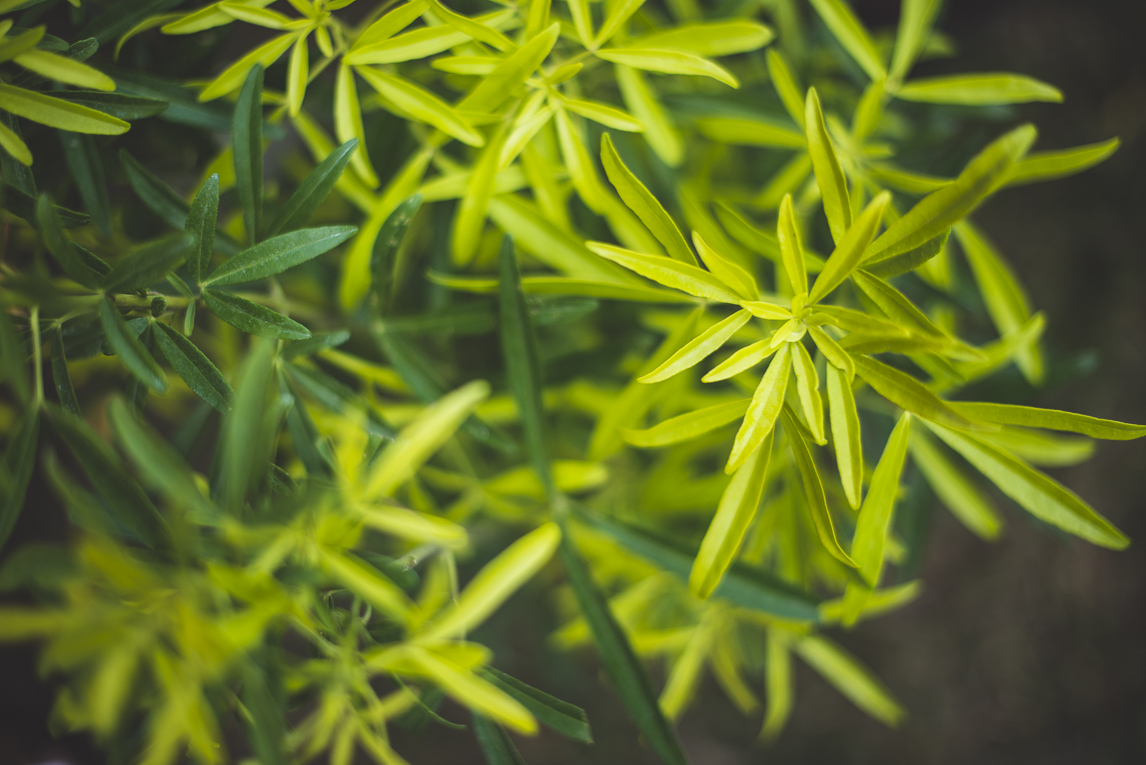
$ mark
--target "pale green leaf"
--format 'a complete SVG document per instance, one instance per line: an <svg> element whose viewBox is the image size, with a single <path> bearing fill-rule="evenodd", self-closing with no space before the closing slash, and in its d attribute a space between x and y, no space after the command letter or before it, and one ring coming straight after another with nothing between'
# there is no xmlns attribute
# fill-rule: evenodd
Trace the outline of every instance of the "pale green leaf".
<svg viewBox="0 0 1146 765"><path fill-rule="evenodd" d="M760 117L705 116L697 119L696 126L707 137L718 142L737 145L803 149L808 144L805 136L798 130L790 126Z"/></svg>
<svg viewBox="0 0 1146 765"><path fill-rule="evenodd" d="M940 0L904 0L901 7L901 12L889 78L898 82L908 73L925 46L931 33L933 21L941 5Z"/></svg>
<svg viewBox="0 0 1146 765"><path fill-rule="evenodd" d="M905 459L910 431L911 415L905 412L900 417L890 436L873 474L867 495L859 512L851 555L857 564L859 573L871 588L878 584L884 560L887 541Z"/></svg>
<svg viewBox="0 0 1146 765"><path fill-rule="evenodd" d="M740 419L747 411L751 399L745 398L692 411L664 421L651 428L644 430L623 430L623 436L627 442L640 447L656 447L669 445L692 439Z"/></svg>
<svg viewBox="0 0 1146 765"><path fill-rule="evenodd" d="M1115 440L1131 440L1146 436L1146 426L1103 419L1075 413L1033 407L985 402L960 402L951 402L951 407L967 418L979 422L1073 432L1100 439Z"/></svg>
<svg viewBox="0 0 1146 765"><path fill-rule="evenodd" d="M918 430L912 434L910 446L913 460L926 479L931 488L943 503L961 523L978 536L988 541L993 541L999 537L1003 527L1003 521L984 493L926 436Z"/></svg>
<svg viewBox="0 0 1146 765"><path fill-rule="evenodd" d="M103 135L119 135L131 128L128 122L82 105L37 92L0 83L0 108L14 114L48 126L80 133ZM18 153L19 145L13 144Z"/></svg>
<svg viewBox="0 0 1146 765"><path fill-rule="evenodd" d="M370 188L376 187L379 181L366 150L365 136L353 68L344 64L339 67L335 85L334 106L335 133L340 142L345 143L353 139L357 140L357 149L352 156L351 165L360 180Z"/></svg>
<svg viewBox="0 0 1146 765"><path fill-rule="evenodd" d="M684 24L668 30L654 32L632 41L636 47L647 48L684 50L701 56L712 57L731 55L753 51L765 46L774 39L775 33L768 26L752 21L737 19Z"/></svg>
<svg viewBox="0 0 1146 765"><path fill-rule="evenodd" d="M740 429L737 434L725 468L725 473L730 474L737 470L772 431L780 414L792 364L790 343L784 343L771 361L755 392Z"/></svg>
<svg viewBox="0 0 1146 765"><path fill-rule="evenodd" d="M797 383L797 392L806 421L817 444L824 445L826 441L824 430L824 416L823 403L819 391L819 381L816 369L810 355L802 343L797 342L791 344L794 353L793 366Z"/></svg>
<svg viewBox="0 0 1146 765"><path fill-rule="evenodd" d="M115 91L115 83L111 78L88 65L72 58L37 49L33 49L14 58L16 63L49 79L78 87L101 91Z"/></svg>
<svg viewBox="0 0 1146 765"><path fill-rule="evenodd" d="M781 411L786 436L800 475L805 498L819 541L828 553L842 563L852 568L857 566L839 544L824 490L823 483L816 466L813 454L805 438L805 430L789 407L785 403Z"/></svg>
<svg viewBox="0 0 1146 765"><path fill-rule="evenodd" d="M626 66L616 65L615 70L617 82L624 100L629 110L645 129L643 136L658 157L669 167L678 167L684 158L684 145L668 114L657 98L656 94L638 70Z"/></svg>
<svg viewBox="0 0 1146 765"><path fill-rule="evenodd" d="M644 126L632 116L621 110L606 104L594 101L575 99L562 99L562 105L567 109L586 118L615 129L630 132L644 132ZM608 135L604 134L603 139Z"/></svg>
<svg viewBox="0 0 1146 765"><path fill-rule="evenodd" d="M878 229L885 210L890 200L890 193L885 191L876 196L837 241L837 247L828 259L813 285L808 300L810 304L817 303L848 278L855 270L861 262Z"/></svg>
<svg viewBox="0 0 1146 765"><path fill-rule="evenodd" d="M767 59L768 70L774 86L785 108L792 117L796 124L803 128L805 123L805 100L802 89L798 85L784 56L775 48L768 50Z"/></svg>
<svg viewBox="0 0 1146 765"><path fill-rule="evenodd" d="M810 0L812 5L836 39L869 76L873 81L886 78L887 72L879 51L868 32L844 0Z"/></svg>
<svg viewBox="0 0 1146 765"><path fill-rule="evenodd" d="M760 289L752 275L729 256L720 252L705 241L698 231L693 231L693 241L701 260L711 273L743 298L752 306L760 305L756 300L760 295Z"/></svg>
<svg viewBox="0 0 1146 765"><path fill-rule="evenodd" d="M255 48L228 68L207 86L199 95L199 101L209 101L232 92L240 87L253 67L259 63L265 69L278 60L293 44L297 36L294 31L271 39Z"/></svg>
<svg viewBox="0 0 1146 765"><path fill-rule="evenodd" d="M382 16L363 31L354 42L351 48L352 53L370 45L380 43L390 38L416 20L423 14L430 4L429 0L413 0L397 7Z"/></svg>
<svg viewBox="0 0 1146 765"><path fill-rule="evenodd" d="M754 366L773 354L776 350L776 346L771 343L771 339L766 339L754 343L738 350L727 359L719 364L702 377L702 382L710 383L728 379Z"/></svg>
<svg viewBox="0 0 1146 765"><path fill-rule="evenodd" d="M863 462L861 427L850 382L850 374L830 363L826 368L829 411L833 445L842 486L850 506L854 509L859 509L862 496Z"/></svg>
<svg viewBox="0 0 1146 765"><path fill-rule="evenodd" d="M725 342L751 318L751 314L744 309L713 325L688 343L652 372L638 378L639 382L648 383L660 382L694 366L720 348Z"/></svg>
<svg viewBox="0 0 1146 765"><path fill-rule="evenodd" d="M786 193L780 205L777 226L777 234L783 267L792 288L793 294L808 294L808 282L803 249L800 239L798 227L793 214L791 195Z"/></svg>
<svg viewBox="0 0 1146 765"><path fill-rule="evenodd" d="M516 50L517 46L509 39L492 27L477 20L463 16L452 11L437 0L433 0L433 12L448 25L462 32L474 40L483 42L500 51Z"/></svg>
<svg viewBox="0 0 1146 765"><path fill-rule="evenodd" d="M805 125L808 151L812 160L813 169L821 194L824 209L834 241L839 243L853 223L847 182L834 149L824 121L819 98L815 88L809 88L805 108Z"/></svg>
<svg viewBox="0 0 1146 765"><path fill-rule="evenodd" d="M595 49L607 42L623 28L625 24L644 4L645 0L618 0L609 6L608 13L592 42L591 49ZM667 45L663 47L677 47L671 45Z"/></svg>
<svg viewBox="0 0 1146 765"><path fill-rule="evenodd" d="M643 254L599 242L586 242L588 249L601 256L665 286L679 289L694 296L736 305L741 299L722 282L707 271L669 257Z"/></svg>
<svg viewBox="0 0 1146 765"><path fill-rule="evenodd" d="M492 112L514 94L536 71L549 54L557 40L560 24L554 23L504 60L497 68L488 75L455 107L461 111Z"/></svg>
<svg viewBox="0 0 1146 765"><path fill-rule="evenodd" d="M868 356L852 354L857 374L878 393L901 408L925 418L954 427L966 429L976 429L976 425L958 412L947 402L941 400L915 378Z"/></svg>
<svg viewBox="0 0 1146 765"><path fill-rule="evenodd" d="M1029 77L1007 73L984 73L955 75L913 80L903 84L896 93L897 98L916 102L980 106L1036 102L1061 102L1063 98L1061 92L1052 86Z"/></svg>
<svg viewBox="0 0 1146 765"><path fill-rule="evenodd" d="M1066 177L1083 171L1105 160L1119 148L1121 142L1117 137L1104 142L1082 146L1060 151L1042 152L1031 153L1013 165L1004 183L1008 186L1017 186L1035 182Z"/></svg>
<svg viewBox="0 0 1146 765"><path fill-rule="evenodd" d="M837 645L820 636L810 636L802 639L795 646L797 653L810 665L858 707L866 713L890 726L896 726L906 713L900 704L893 698L888 690L873 674Z"/></svg>
<svg viewBox="0 0 1146 765"><path fill-rule="evenodd" d="M475 164L473 174L457 208L452 239L452 262L459 266L468 265L475 257L484 227L490 201L493 195L500 160L504 131L500 129L483 148Z"/></svg>
<svg viewBox="0 0 1146 765"><path fill-rule="evenodd" d="M644 70L667 74L705 76L713 78L733 88L739 87L739 82L728 70L712 61L697 55L674 49L632 48L613 48L597 51L596 55L600 58L618 64Z"/></svg>

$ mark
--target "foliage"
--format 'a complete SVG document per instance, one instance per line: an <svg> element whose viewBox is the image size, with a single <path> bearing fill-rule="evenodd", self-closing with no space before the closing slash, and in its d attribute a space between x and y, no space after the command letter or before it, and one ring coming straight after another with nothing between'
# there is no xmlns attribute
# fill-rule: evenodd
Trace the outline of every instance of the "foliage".
<svg viewBox="0 0 1146 765"><path fill-rule="evenodd" d="M46 18L50 3L1 3L0 65L17 67L0 87L5 253L0 312L6 448L0 471L0 545L16 533L33 486L51 491L72 524L63 547L36 542L6 552L0 583L27 596L0 608L0 640L40 640L43 670L66 678L52 717L59 730L88 729L121 760L166 765L184 756L207 764L249 756L266 765L323 756L340 765L359 752L384 765L406 762L390 744L390 723L417 720L454 727L444 696L471 710L473 732L489 763L522 761L507 730L532 735L540 723L578 742L593 740L583 711L496 669L496 650L468 637L531 580L553 591L560 648L592 644L643 740L663 763L688 762L674 730L707 669L745 716L764 710L761 739L778 737L793 706L792 655L800 657L873 718L894 726L906 713L889 689L826 634L908 604L921 589L910 570L926 541L896 519L935 496L971 531L990 541L1003 531L996 500L969 467L1044 525L1117 550L1129 540L1081 498L1040 470L1089 458L1093 439L1137 439L1146 427L1021 405L966 400L979 384L1013 363L1032 386L1052 381L1038 341L1045 325L1002 255L968 216L1000 189L1077 173L1108 157L1118 141L1038 153L1032 124L986 133L1022 102L1063 100L1055 87L1009 72L915 77L918 61L950 54L951 42L934 29L938 0L905 0L895 36L870 33L843 0L716 4L530 0L460 13L437 0L395 2L227 0L192 9L167 0L84 5ZM151 161L190 136L214 154L171 188ZM153 72L183 35L208 48L203 64ZM658 695L645 670L648 658L664 659L667 679ZM220 66L225 33L250 49ZM63 145L63 166L46 159L47 127ZM72 45L47 33L44 18L78 36ZM131 126L140 143L113 139Z"/></svg>

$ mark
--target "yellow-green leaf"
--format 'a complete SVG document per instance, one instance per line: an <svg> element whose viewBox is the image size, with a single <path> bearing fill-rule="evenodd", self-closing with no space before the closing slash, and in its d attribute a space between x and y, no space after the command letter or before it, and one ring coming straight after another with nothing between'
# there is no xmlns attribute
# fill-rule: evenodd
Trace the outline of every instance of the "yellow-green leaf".
<svg viewBox="0 0 1146 765"><path fill-rule="evenodd" d="M752 317L747 310L740 310L714 325L688 343L662 364L650 373L638 378L639 382L648 383L660 382L694 366L717 350L739 329Z"/></svg>
<svg viewBox="0 0 1146 765"><path fill-rule="evenodd" d="M922 432L917 429L912 435L910 447L913 460L939 499L965 527L985 540L993 541L999 537L1003 527L1002 519L979 488Z"/></svg>
<svg viewBox="0 0 1146 765"><path fill-rule="evenodd" d="M802 658L858 707L866 713L890 726L896 726L906 713L899 703L893 698L888 690L873 674L837 645L820 636L808 636L796 644L796 650Z"/></svg>
<svg viewBox="0 0 1146 765"><path fill-rule="evenodd" d="M805 136L799 131L789 126L760 117L703 116L696 120L697 128L706 136L715 141L737 145L770 147L777 148L804 148L807 143Z"/></svg>
<svg viewBox="0 0 1146 765"><path fill-rule="evenodd" d="M609 6L608 14L605 19L592 42L591 48L595 49L608 42L641 7L646 0L618 0Z"/></svg>
<svg viewBox="0 0 1146 765"><path fill-rule="evenodd" d="M752 275L730 257L721 253L710 245L703 239L698 231L693 231L693 241L700 258L711 273L752 305L758 303L757 299L760 295L760 289Z"/></svg>
<svg viewBox="0 0 1146 765"><path fill-rule="evenodd" d="M309 72L309 58L308 37L300 36L293 45L288 67L287 86L288 106L290 116L295 117L299 114L306 90Z"/></svg>
<svg viewBox="0 0 1146 765"><path fill-rule="evenodd" d="M806 502L819 540L827 552L842 563L852 568L856 567L855 563L842 548L838 542L822 482L811 451L805 439L803 427L789 407L783 405L781 414L784 425L784 431L800 474Z"/></svg>
<svg viewBox="0 0 1146 765"><path fill-rule="evenodd" d="M810 355L802 343L797 342L791 344L794 353L793 366L796 378L798 395L804 415L816 443L821 445L825 444L823 403L819 391L819 381L816 369Z"/></svg>
<svg viewBox="0 0 1146 765"><path fill-rule="evenodd" d="M230 66L206 87L199 95L199 100L205 102L230 93L239 88L245 80L249 71L258 63L267 68L279 59L291 46L297 37L297 33L289 32L268 41L254 49Z"/></svg>
<svg viewBox="0 0 1146 765"><path fill-rule="evenodd" d="M390 38L420 17L430 5L430 0L412 0L388 12L372 24L358 36L351 48L352 53L370 45L380 43Z"/></svg>
<svg viewBox="0 0 1146 765"><path fill-rule="evenodd" d="M912 376L865 355L852 354L857 374L880 395L904 409L925 418L961 429L976 429L978 426L955 410L949 403L941 400Z"/></svg>
<svg viewBox="0 0 1146 765"><path fill-rule="evenodd" d="M598 57L611 62L639 69L667 74L691 75L711 77L733 88L739 87L738 80L725 68L701 56L673 49L633 48L613 48L596 51Z"/></svg>
<svg viewBox="0 0 1146 765"><path fill-rule="evenodd" d="M1117 137L1104 142L1082 146L1060 151L1030 153L1012 166L1005 180L1006 186L1016 186L1046 180L1061 178L1081 172L1105 160L1119 148L1121 142Z"/></svg>
<svg viewBox="0 0 1146 765"><path fill-rule="evenodd" d="M756 50L766 45L774 39L775 33L768 26L747 20L723 20L685 24L668 30L654 32L634 40L634 46L645 48L667 48L683 50L703 56L713 57L737 54Z"/></svg>
<svg viewBox="0 0 1146 765"><path fill-rule="evenodd" d="M475 40L483 42L501 51L516 50L517 46L505 36L493 28L477 20L463 16L452 11L437 0L433 0L434 14L442 18L445 23L464 33Z"/></svg>
<svg viewBox="0 0 1146 765"><path fill-rule="evenodd" d="M740 429L737 434L725 468L725 473L730 474L739 468L772 431L782 408L792 362L790 343L784 343L776 353L755 392Z"/></svg>
<svg viewBox="0 0 1146 765"><path fill-rule="evenodd" d="M615 129L630 132L643 132L644 126L632 116L621 110L606 104L594 101L575 99L562 99L562 105L567 109L586 118Z"/></svg>
<svg viewBox="0 0 1146 765"><path fill-rule="evenodd" d="M849 277L861 262L878 229L885 210L890 200L890 193L885 191L874 198L841 237L837 239L838 244L814 282L808 299L810 304L817 303Z"/></svg>
<svg viewBox="0 0 1146 765"><path fill-rule="evenodd" d="M896 82L900 81L908 72L927 43L935 16L940 6L940 0L905 0L902 4L898 29L889 77Z"/></svg>
<svg viewBox="0 0 1146 765"><path fill-rule="evenodd" d="M553 48L559 34L560 24L554 23L504 60L501 64L482 80L456 107L460 110L478 112L492 112L506 100L534 74Z"/></svg>
<svg viewBox="0 0 1146 765"><path fill-rule="evenodd" d="M710 383L728 379L756 365L775 352L776 346L771 343L771 339L766 339L754 343L737 351L702 377L702 382Z"/></svg>
<svg viewBox="0 0 1146 765"><path fill-rule="evenodd" d="M677 167L683 161L684 149L682 139L673 125L669 116L658 100L654 91L637 70L627 66L615 65L615 70L617 82L624 100L631 113L645 127L644 138L660 159L669 167Z"/></svg>
<svg viewBox="0 0 1146 765"><path fill-rule="evenodd" d="M48 126L75 132L102 135L119 135L131 128L128 122L87 107L37 92L0 83L0 109Z"/></svg>
<svg viewBox="0 0 1146 765"><path fill-rule="evenodd" d="M739 304L740 298L718 279L707 271L668 257L642 254L599 242L587 242L586 246L593 252L605 258L663 285L681 290L695 296L726 303Z"/></svg>
<svg viewBox="0 0 1146 765"><path fill-rule="evenodd" d="M34 49L15 57L16 63L49 79L79 87L102 91L114 91L116 86L111 78L88 65L77 60L42 50Z"/></svg>
<svg viewBox="0 0 1146 765"><path fill-rule="evenodd" d="M810 0L812 5L837 40L869 76L873 80L886 79L887 73L878 49L869 34L844 0Z"/></svg>
<svg viewBox="0 0 1146 765"><path fill-rule="evenodd" d="M780 204L777 226L777 237L780 247L782 264L787 275L794 294L808 294L808 283L803 250L796 221L793 212L791 194L786 194Z"/></svg>
<svg viewBox="0 0 1146 765"><path fill-rule="evenodd" d="M812 160L814 174L821 192L824 209L834 241L839 243L852 224L852 214L847 182L833 146L825 124L818 95L815 88L809 88L805 104L805 126L808 150Z"/></svg>
<svg viewBox="0 0 1146 765"><path fill-rule="evenodd" d="M797 84L789 66L783 55L775 48L768 50L767 59L768 70L774 86L785 108L799 126L803 129L805 122L805 99L800 88Z"/></svg>
<svg viewBox="0 0 1146 765"><path fill-rule="evenodd" d="M471 146L479 147L484 146L486 140L458 112L435 95L410 81L371 67L361 67L356 70L363 79L387 99L416 119L427 123L441 130L445 133Z"/></svg>
<svg viewBox="0 0 1146 765"><path fill-rule="evenodd" d="M656 447L669 445L691 439L740 419L748 409L751 399L746 398L708 407L674 417L646 430L623 430L624 438L627 442L640 447Z"/></svg>
<svg viewBox="0 0 1146 765"><path fill-rule="evenodd" d="M352 139L358 139L357 148L351 160L351 166L360 179L370 188L377 187L379 180L372 167L365 145L365 134L353 70L350 66L342 65L338 71L335 88L334 105L335 132L339 141L344 143Z"/></svg>
<svg viewBox="0 0 1146 765"><path fill-rule="evenodd" d="M859 512L851 555L857 564L859 573L870 587L876 586L880 578L894 506L899 490L899 483L906 455L910 431L911 415L905 412L900 417L890 436L873 474L868 493Z"/></svg>
<svg viewBox="0 0 1146 765"><path fill-rule="evenodd" d="M859 509L862 495L863 463L861 428L849 376L846 372L830 363L826 368L830 421L834 451L842 485L849 504L854 509Z"/></svg>
<svg viewBox="0 0 1146 765"><path fill-rule="evenodd" d="M320 562L333 578L348 589L382 611L403 621L408 620L413 610L413 604L398 586L366 564L348 555L337 553L318 546L317 551Z"/></svg>
<svg viewBox="0 0 1146 765"><path fill-rule="evenodd" d="M358 506L353 511L366 526L400 538L418 542L429 542L449 548L457 549L465 547L468 541L468 535L464 527L442 518L395 506L380 505L376 506Z"/></svg>
<svg viewBox="0 0 1146 765"><path fill-rule="evenodd" d="M944 76L910 81L902 85L895 94L899 99L918 102L980 106L1035 102L1062 102L1062 94L1057 88L1029 77L1008 73L983 73Z"/></svg>
<svg viewBox="0 0 1146 765"><path fill-rule="evenodd" d="M989 423L1073 432L1100 439L1115 440L1131 440L1146 436L1146 426L1103 419L1075 413L1034 407L984 402L951 402L952 408L969 419Z"/></svg>

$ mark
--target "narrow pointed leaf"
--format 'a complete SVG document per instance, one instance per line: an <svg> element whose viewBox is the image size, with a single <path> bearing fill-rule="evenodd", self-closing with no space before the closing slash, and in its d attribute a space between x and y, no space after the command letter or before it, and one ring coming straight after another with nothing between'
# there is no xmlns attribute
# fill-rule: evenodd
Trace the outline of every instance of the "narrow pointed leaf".
<svg viewBox="0 0 1146 765"><path fill-rule="evenodd" d="M132 374L149 388L158 393L166 392L166 376L139 339L129 331L122 316L109 300L101 299L99 303L99 315L108 342Z"/></svg>
<svg viewBox="0 0 1146 765"><path fill-rule="evenodd" d="M903 2L889 77L897 82L908 73L926 44L931 32L933 22L941 4L939 0L907 0Z"/></svg>
<svg viewBox="0 0 1146 765"><path fill-rule="evenodd" d="M378 301L379 311L382 316L389 315L394 296L395 270L399 248L414 217L420 208L423 200L421 194L415 194L397 206L384 222L375 241L370 261L371 287Z"/></svg>
<svg viewBox="0 0 1146 765"><path fill-rule="evenodd" d="M986 402L960 402L951 402L951 407L966 418L980 422L1073 432L1100 439L1115 440L1131 440L1146 436L1146 425L1139 425L1098 418L1074 413L1042 408Z"/></svg>
<svg viewBox="0 0 1146 765"><path fill-rule="evenodd" d="M307 328L279 313L234 294L221 291L205 290L203 296L206 306L223 321L243 331L257 336L291 340L307 339L312 335Z"/></svg>
<svg viewBox="0 0 1146 765"><path fill-rule="evenodd" d="M361 67L356 70L362 78L383 96L417 120L424 122L471 146L480 147L486 144L481 133L474 129L464 117L448 104L429 91L408 80L387 73L375 68Z"/></svg>
<svg viewBox="0 0 1146 765"><path fill-rule="evenodd" d="M896 93L897 98L916 102L981 106L1035 102L1061 102L1063 97L1057 88L1029 77L1007 73L982 73L943 76L909 81L900 87Z"/></svg>
<svg viewBox="0 0 1146 765"><path fill-rule="evenodd" d="M623 432L626 442L641 447L655 447L668 445L692 439L740 419L748 409L751 399L746 398L741 400L715 405L674 417L646 430L627 430Z"/></svg>
<svg viewBox="0 0 1146 765"><path fill-rule="evenodd" d="M702 382L715 382L728 379L756 365L774 353L776 348L769 339L762 340L740 349L734 353L727 359L719 364L702 377Z"/></svg>
<svg viewBox="0 0 1146 765"><path fill-rule="evenodd" d="M553 48L559 33L559 24L554 23L508 57L492 72L488 75L455 107L461 111L484 112L491 112L503 103L534 74Z"/></svg>
<svg viewBox="0 0 1146 765"><path fill-rule="evenodd" d="M504 134L500 129L495 137L485 145L474 167L473 173L458 206L454 221L452 244L453 263L460 266L468 265L476 255L481 236L484 229L490 201L494 192Z"/></svg>
<svg viewBox="0 0 1146 765"><path fill-rule="evenodd" d="M82 105L34 91L0 83L0 104L8 112L48 126L80 133L103 135L119 135L131 128L128 122Z"/></svg>
<svg viewBox="0 0 1146 765"><path fill-rule="evenodd" d="M853 509L859 509L862 494L863 460L860 424L848 373L830 364L826 371L830 418L833 444L840 477L847 499Z"/></svg>
<svg viewBox="0 0 1146 765"><path fill-rule="evenodd" d="M482 715L475 712L473 716L474 734L482 751L483 756L487 765L526 765L525 761L504 729L494 721Z"/></svg>
<svg viewBox="0 0 1146 765"><path fill-rule="evenodd" d="M816 303L827 295L849 277L861 262L878 229L890 197L889 192L883 192L874 198L839 240L836 248L828 259L813 285L808 299L810 303Z"/></svg>
<svg viewBox="0 0 1146 765"><path fill-rule="evenodd" d="M701 236L700 232L693 231L693 241L701 260L711 273L743 298L749 301L756 301L760 294L760 289L754 277L744 268L727 255L722 253L708 244Z"/></svg>
<svg viewBox="0 0 1146 765"><path fill-rule="evenodd" d="M82 199L94 222L105 236L111 235L110 203L101 155L93 137L67 131L59 131L60 136L68 166Z"/></svg>
<svg viewBox="0 0 1146 765"><path fill-rule="evenodd" d="M186 337L165 324L157 323L155 335L158 347L171 366L190 388L205 401L220 412L229 411L234 394L223 375L198 347Z"/></svg>
<svg viewBox="0 0 1146 765"><path fill-rule="evenodd" d="M740 467L748 457L764 440L774 427L782 408L792 362L790 344L785 342L776 353L757 388L734 443L724 471L730 474Z"/></svg>
<svg viewBox="0 0 1146 765"><path fill-rule="evenodd" d="M4 476L3 492L0 498L0 549L2 549L16 524L24 505L28 487L37 457L41 413L39 409L32 409L25 416L19 428L12 431L12 435L2 461Z"/></svg>
<svg viewBox="0 0 1146 765"><path fill-rule="evenodd" d="M984 540L993 541L1000 536L1003 526L1003 520L980 489L925 434L917 429L912 435L910 446L913 462L923 474L931 488L942 502L962 524Z"/></svg>
<svg viewBox="0 0 1146 765"><path fill-rule="evenodd" d="M810 0L811 4L836 39L868 75L873 80L883 79L888 75L881 56L870 35L848 5L844 0Z"/></svg>
<svg viewBox="0 0 1146 765"><path fill-rule="evenodd" d="M905 459L910 431L911 415L905 412L900 417L876 466L868 493L860 510L853 540L851 557L856 561L859 573L870 587L874 587L878 584L882 568L893 511L899 488L900 477Z"/></svg>
<svg viewBox="0 0 1146 765"><path fill-rule="evenodd" d="M247 75L236 103L232 129L232 145L235 168L236 186L238 190L248 242L255 245L260 239L263 189L263 93L264 65L255 65Z"/></svg>
<svg viewBox="0 0 1146 765"><path fill-rule="evenodd" d="M976 429L976 424L962 415L946 402L941 400L912 376L891 367L868 356L852 354L857 374L880 395L904 409L925 418L953 427L967 429Z"/></svg>
<svg viewBox="0 0 1146 765"><path fill-rule="evenodd" d="M604 60L638 69L667 74L706 76L717 80L733 88L739 88L739 82L735 76L725 68L706 58L677 49L635 48L611 48L597 51L596 55Z"/></svg>
<svg viewBox="0 0 1146 765"><path fill-rule="evenodd" d="M527 709L543 724L567 737L586 743L593 743L588 718L583 710L535 688L490 666L481 671L484 677L514 698Z"/></svg>
<svg viewBox="0 0 1146 765"><path fill-rule="evenodd" d="M866 713L890 726L896 726L906 713L900 704L893 698L888 690L873 674L837 645L820 636L809 636L796 643L796 650L802 658L858 707Z"/></svg>
<svg viewBox="0 0 1146 765"><path fill-rule="evenodd" d="M1066 177L1083 171L1105 160L1119 148L1120 142L1118 138L1113 138L1107 141L1060 151L1042 152L1031 153L1013 165L1006 179L1006 186L1017 186L1035 182Z"/></svg>
<svg viewBox="0 0 1146 765"><path fill-rule="evenodd" d="M639 378L639 382L648 383L660 382L694 366L717 350L739 329L752 317L747 310L741 310L710 327L683 347L653 371Z"/></svg>
<svg viewBox="0 0 1146 765"><path fill-rule="evenodd" d="M218 173L211 175L196 194L188 212L185 229L190 239L190 246L186 261L192 279L199 283L207 273L214 247L220 188Z"/></svg>
<svg viewBox="0 0 1146 765"><path fill-rule="evenodd" d="M226 286L254 281L278 274L327 252L353 236L359 230L354 226L330 226L305 229L289 232L264 241L239 253L221 264L204 280L204 284L214 286Z"/></svg>
<svg viewBox="0 0 1146 765"><path fill-rule="evenodd" d="M823 403L819 391L819 379L812 358L802 343L797 342L791 344L794 356L793 361L793 370L796 376L798 397L808 425L817 444L825 444Z"/></svg>
<svg viewBox="0 0 1146 765"><path fill-rule="evenodd" d="M82 285L91 289L99 288L110 269L96 258L98 264L94 264L85 259L80 250L64 233L62 223L55 207L47 195L43 193L36 202L34 219L40 230L45 246L68 275ZM10 193L12 188L6 188L5 192Z"/></svg>
<svg viewBox="0 0 1146 765"><path fill-rule="evenodd" d="M847 566L855 568L856 564L841 547L838 541L824 491L823 485L811 451L805 439L803 428L789 408L785 406L782 411L785 432L800 475L806 502L820 542L829 554Z"/></svg>
<svg viewBox="0 0 1146 765"><path fill-rule="evenodd" d="M791 194L786 194L780 204L777 226L777 235L783 266L794 294L808 294L808 282L803 249L793 212Z"/></svg>
<svg viewBox="0 0 1146 765"><path fill-rule="evenodd" d="M825 124L816 88L810 88L807 95L805 111L805 125L809 154L812 160L813 170L821 193L824 209L834 241L839 243L851 226L851 207L846 179L837 157Z"/></svg>
<svg viewBox="0 0 1146 765"><path fill-rule="evenodd" d="M665 256L649 255L598 242L588 242L585 246L598 255L668 287L676 288L695 296L726 303L739 304L740 298L710 272Z"/></svg>
<svg viewBox="0 0 1146 765"><path fill-rule="evenodd" d="M722 20L717 21L690 23L662 31L657 31L639 38L634 42L641 47L652 48L669 48L685 50L702 56L715 57L744 53L759 49L773 40L775 35L772 29L757 22L745 20Z"/></svg>

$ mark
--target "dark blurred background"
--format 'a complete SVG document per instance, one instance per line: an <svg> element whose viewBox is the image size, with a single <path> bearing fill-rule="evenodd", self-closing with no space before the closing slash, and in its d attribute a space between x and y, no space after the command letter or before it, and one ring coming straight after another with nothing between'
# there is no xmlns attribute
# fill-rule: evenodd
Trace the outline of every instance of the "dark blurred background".
<svg viewBox="0 0 1146 765"><path fill-rule="evenodd" d="M796 663L797 701L788 729L771 749L753 746L759 722L742 717L709 681L681 725L682 740L696 765L747 763L1146 763L1146 477L1146 441L1099 443L1094 460L1054 473L1136 541L1120 554L1050 533L1004 502L1008 526L1001 542L986 545L939 509L928 516L931 542L919 567L925 593L909 608L834 636L878 673L910 711L899 729L891 730L868 718L806 667ZM1029 403L1142 423L1146 412L1146 4L1118 0L949 0L940 27L959 44L958 71L1017 71L1057 85L1066 103L1024 106L1019 113L1040 125L1039 149L1063 148L1120 136L1124 145L1109 161L1077 177L1002 192L975 215L1013 264L1036 306L1050 318L1045 340L1051 362L1068 381L1035 393ZM589 749L548 735L518 743L529 763L652 763L616 699L596 682L595 667L586 655L547 662L525 650L544 641L552 611L536 597L495 619L487 629L511 651L498 664L563 695L588 710L599 746ZM52 693L36 681L35 652L7 650L0 675L0 765L68 758L83 765L104 761L82 738L52 742L44 723ZM470 734L437 727L405 749L419 764L481 762ZM899 0L862 0L854 5L873 27L887 27L898 15ZM939 61L923 73L952 71ZM1069 371L1090 366L1094 371L1080 378ZM523 619L525 608L545 616Z"/></svg>

